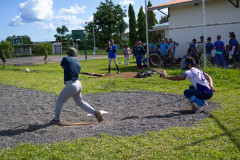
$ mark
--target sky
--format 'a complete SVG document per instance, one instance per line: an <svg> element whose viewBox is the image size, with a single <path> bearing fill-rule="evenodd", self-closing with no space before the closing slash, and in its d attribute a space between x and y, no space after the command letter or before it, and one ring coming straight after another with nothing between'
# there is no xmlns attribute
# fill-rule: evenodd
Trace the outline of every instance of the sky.
<svg viewBox="0 0 240 160"><path fill-rule="evenodd" d="M0 13L1 17L0 22L0 40L5 40L9 36L14 36L12 35L21 36L26 35L30 37L33 42L55 41L54 34L56 34L56 28L65 25L69 30L69 31L73 30L82 29L86 26L86 22L90 22L93 21L93 14L96 13L97 9L101 2L105 2L105 0L0 0ZM136 16L136 18L141 6L145 7L145 0L112 0L115 5L118 4L124 9L125 9L127 14L128 7L130 3L133 5ZM153 6L166 2L171 0L150 0ZM156 17L158 21L162 15L159 11L155 11ZM128 23L128 17L126 17L124 22ZM162 10L165 12L167 10Z"/></svg>

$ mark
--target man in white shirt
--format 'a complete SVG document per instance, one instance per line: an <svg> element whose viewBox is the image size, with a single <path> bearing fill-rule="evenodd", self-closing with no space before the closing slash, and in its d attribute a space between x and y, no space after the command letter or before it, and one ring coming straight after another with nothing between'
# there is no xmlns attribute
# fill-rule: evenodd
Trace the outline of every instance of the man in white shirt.
<svg viewBox="0 0 240 160"><path fill-rule="evenodd" d="M199 113L202 112L205 106L205 100L206 100L210 99L213 95L213 92L215 92L215 89L214 89L212 80L210 76L197 68L193 67L195 66L195 62L193 58L191 57L187 57L187 58L183 60L181 64L182 68L182 70L187 70L183 75L179 76L175 76L169 77L166 72L162 70L158 70L158 73L160 73L160 77L170 80L177 81L188 79L191 81L192 85L186 90L184 92L185 97L189 99L192 102L197 105L198 108L195 113Z"/></svg>

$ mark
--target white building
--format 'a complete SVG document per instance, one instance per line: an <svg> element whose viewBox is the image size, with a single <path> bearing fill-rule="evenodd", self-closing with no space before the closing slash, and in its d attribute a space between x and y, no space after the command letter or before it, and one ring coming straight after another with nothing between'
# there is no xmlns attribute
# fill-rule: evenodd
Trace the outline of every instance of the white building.
<svg viewBox="0 0 240 160"><path fill-rule="evenodd" d="M200 40L200 36L203 36L203 9L202 0L173 0L168 2L148 8L148 11L153 10L160 10L164 8L168 8L169 24L169 37L180 44L176 51L176 58L186 55L189 44L194 37L198 41ZM238 0L205 0L205 20L206 28L205 26L206 34L205 41L209 37L211 37L213 43L216 39L217 35L221 35L226 46L229 41L229 32L235 32L237 40L240 40L240 11L239 4Z"/></svg>

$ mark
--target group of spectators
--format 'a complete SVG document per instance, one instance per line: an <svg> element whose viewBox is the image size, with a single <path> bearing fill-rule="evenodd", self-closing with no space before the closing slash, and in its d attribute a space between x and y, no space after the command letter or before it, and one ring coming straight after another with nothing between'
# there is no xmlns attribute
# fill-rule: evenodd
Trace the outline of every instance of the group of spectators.
<svg viewBox="0 0 240 160"><path fill-rule="evenodd" d="M150 50L149 54L158 54L160 56L164 63L164 68L166 68L168 63L176 64L174 63L176 62L175 55L175 51L177 46L180 44L174 41L170 38L169 40L166 38L162 38L161 40L160 36L157 40L153 40L150 45Z"/></svg>
<svg viewBox="0 0 240 160"><path fill-rule="evenodd" d="M213 44L211 37L207 37L207 42L205 46L206 48L206 57L208 61L212 64L216 64L217 67L220 67L221 64L224 68L229 68L236 67L236 66L240 61L240 57L239 53L240 47L234 32L230 32L229 35L230 41L229 39L229 44L225 46L223 41L221 41L221 35L218 35L216 40ZM192 40L192 44L189 45L188 52L186 56L190 56L194 58L196 63L197 64L201 63L202 59L202 56L204 52L204 46L203 44L204 38L202 35L200 38L200 42L198 42L198 46L196 45L198 40L194 39ZM213 50L215 50L215 54L212 54Z"/></svg>

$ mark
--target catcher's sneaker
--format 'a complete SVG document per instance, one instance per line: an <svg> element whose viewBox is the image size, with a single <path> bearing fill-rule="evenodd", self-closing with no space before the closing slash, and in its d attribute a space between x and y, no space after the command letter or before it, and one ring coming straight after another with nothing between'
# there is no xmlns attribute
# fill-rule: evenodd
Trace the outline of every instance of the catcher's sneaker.
<svg viewBox="0 0 240 160"><path fill-rule="evenodd" d="M58 125L61 124L60 120L56 120L52 119L54 120L50 121L50 124L54 125Z"/></svg>
<svg viewBox="0 0 240 160"><path fill-rule="evenodd" d="M103 118L101 112L96 110L95 112L95 116L97 119L100 124L103 120Z"/></svg>
<svg viewBox="0 0 240 160"><path fill-rule="evenodd" d="M190 101L191 105L191 109L193 110L197 110L198 109L198 105L195 103Z"/></svg>
<svg viewBox="0 0 240 160"><path fill-rule="evenodd" d="M197 114L201 112L202 112L205 107L206 106L198 106L198 108L195 113Z"/></svg>

